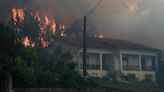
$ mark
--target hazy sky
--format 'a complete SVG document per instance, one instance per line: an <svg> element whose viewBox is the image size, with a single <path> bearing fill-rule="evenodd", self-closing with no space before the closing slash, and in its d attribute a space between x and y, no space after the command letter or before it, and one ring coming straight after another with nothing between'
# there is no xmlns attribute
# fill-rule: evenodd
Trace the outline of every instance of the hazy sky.
<svg viewBox="0 0 164 92"><path fill-rule="evenodd" d="M96 9L98 10L94 12L96 13L92 15L92 19L94 22L95 23L99 25L99 30L105 32L107 37L118 38L126 39L132 41L136 41L134 42L140 43L154 47L160 48L164 50L164 40L163 42L164 36L163 38L164 32L164 5L164 0L104 0L101 5Z"/></svg>
<svg viewBox="0 0 164 92"><path fill-rule="evenodd" d="M103 0L102 2L93 13L89 16L88 17L88 21L89 21L95 25L96 25L97 30L101 32L104 32L106 37L117 38L125 39L139 43L140 43L153 47L159 48L164 50L164 40L163 42L164 36L163 38L164 32L164 0ZM0 15L5 16L6 16L7 12L9 12L11 7L22 7L31 9L36 10L40 10L43 14L47 14L50 16L55 17L59 17L64 21L62 22L67 24L71 23L76 19L82 18L85 14L90 11L99 0L0 0Z"/></svg>

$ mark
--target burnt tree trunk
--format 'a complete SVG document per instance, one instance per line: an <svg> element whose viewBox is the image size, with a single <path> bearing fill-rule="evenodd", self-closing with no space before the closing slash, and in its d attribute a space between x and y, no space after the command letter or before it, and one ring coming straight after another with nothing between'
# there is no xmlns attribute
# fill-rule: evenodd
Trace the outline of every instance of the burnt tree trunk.
<svg viewBox="0 0 164 92"><path fill-rule="evenodd" d="M5 79L4 88L4 92L13 92L12 89L12 77L11 73L6 73L5 77L6 75Z"/></svg>

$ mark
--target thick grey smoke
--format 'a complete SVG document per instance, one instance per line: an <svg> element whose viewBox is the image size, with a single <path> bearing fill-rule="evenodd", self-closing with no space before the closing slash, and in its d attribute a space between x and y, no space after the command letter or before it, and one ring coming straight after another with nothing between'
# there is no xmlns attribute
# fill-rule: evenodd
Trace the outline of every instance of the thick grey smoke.
<svg viewBox="0 0 164 92"><path fill-rule="evenodd" d="M93 23L97 24L98 28L98 31L102 31L104 32L106 37L117 38L126 39L135 42L147 45L153 47L159 48L164 50L164 40L163 42L164 36L164 16L164 5L163 7L164 1L162 0L104 0L100 6L97 9L91 16ZM135 8L132 6L136 6ZM130 4L130 5L127 4L131 3Z"/></svg>
<svg viewBox="0 0 164 92"><path fill-rule="evenodd" d="M135 42L144 44L150 46L162 49L164 50L163 33L164 35L164 17L163 19L164 13L164 5L163 7L164 1L162 0L103 0L103 1L92 14L88 16L88 19L89 23L94 23L92 24L96 25L97 30L93 30L93 31L104 32L105 36L111 38L115 38L126 39ZM59 19L65 24L69 25L70 24L75 20L81 18L89 12L99 0L0 0L0 16L1 14L0 20L2 20L6 18L4 17L8 17L8 13L12 7L22 7L27 8L33 10L38 10L44 14L46 14L52 17L55 17Z"/></svg>

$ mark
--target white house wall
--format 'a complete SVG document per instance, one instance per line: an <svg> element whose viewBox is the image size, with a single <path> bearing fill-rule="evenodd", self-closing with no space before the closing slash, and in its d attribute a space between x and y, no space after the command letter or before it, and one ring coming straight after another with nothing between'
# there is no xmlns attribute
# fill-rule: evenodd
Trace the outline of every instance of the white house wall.
<svg viewBox="0 0 164 92"><path fill-rule="evenodd" d="M125 54L126 55L129 57L129 61L133 61L134 62L129 62L130 65L137 65L141 65L141 61L141 56L147 55L148 56L154 56L156 57L156 61L158 60L157 55L155 52L148 51L132 50L123 49L121 50L118 49L116 52L116 50L108 49L87 48L87 53L92 53L96 55L96 58L94 55L90 54L87 55L90 55L90 61L92 61L88 63L92 64L96 64L100 65L100 69L94 70L96 69L87 69L88 76L89 75L100 77L106 76L107 74L111 72L115 72L119 74L122 73L127 74L132 73L136 74L136 76L139 80L143 80L145 78L145 74L152 74L153 76L153 80L155 80L155 71L124 71L122 68L122 58ZM73 56L73 60L77 63L79 71L82 72L82 69L80 69L80 60L82 63L82 57L80 53L82 53L84 49L76 47L66 43L58 41L56 45L54 46L60 46L64 48L64 50L68 51L72 51L71 52ZM103 70L102 67L103 63L102 58L104 53L105 54L112 55L113 58L108 58L110 59L108 60L113 62L109 62L110 70ZM158 62L156 62L157 68L158 66ZM152 62L147 62L149 66L149 64ZM140 66L140 70L141 68L141 66ZM149 59L148 61L150 61Z"/></svg>
<svg viewBox="0 0 164 92"><path fill-rule="evenodd" d="M123 56L126 55L127 55L127 56L129 59L129 65L133 64L131 65L136 64L136 65L139 64L140 66L140 70L135 71L131 70L125 70L121 69L121 73L125 74L126 75L131 74L135 74L138 79L140 80L144 80L145 79L145 75L149 74L153 76L152 80L155 81L156 77L156 71L151 70L153 71L147 71L141 70L141 57L146 56L148 57L146 57L147 63L146 61L147 65L151 65L152 63L151 58L153 55L156 59L156 67L158 67L158 63L157 59L158 61L157 57L157 53L153 52L142 51L132 50L121 50L120 52ZM139 63L133 63L136 62L139 61ZM139 57L137 59L136 55L137 56ZM133 56L134 56L136 57L132 57ZM120 59L121 61L121 56Z"/></svg>
<svg viewBox="0 0 164 92"><path fill-rule="evenodd" d="M126 75L131 74L135 74L137 79L140 81L145 80L145 75L148 74L153 76L152 81L156 81L156 73L152 71L122 71L122 73Z"/></svg>
<svg viewBox="0 0 164 92"><path fill-rule="evenodd" d="M137 55L146 55L153 56L157 56L157 54L156 53L152 51L148 51L136 50L122 50L120 51L124 54Z"/></svg>
<svg viewBox="0 0 164 92"><path fill-rule="evenodd" d="M114 57L114 71L120 72L118 71L122 70L120 69L121 65L120 62L120 58L119 54L115 54Z"/></svg>

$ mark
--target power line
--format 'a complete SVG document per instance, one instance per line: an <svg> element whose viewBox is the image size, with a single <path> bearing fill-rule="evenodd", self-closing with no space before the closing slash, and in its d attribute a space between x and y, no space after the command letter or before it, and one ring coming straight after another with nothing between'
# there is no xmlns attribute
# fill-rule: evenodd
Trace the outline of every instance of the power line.
<svg viewBox="0 0 164 92"><path fill-rule="evenodd" d="M103 0L100 0L95 6L86 16L89 16L99 5Z"/></svg>

